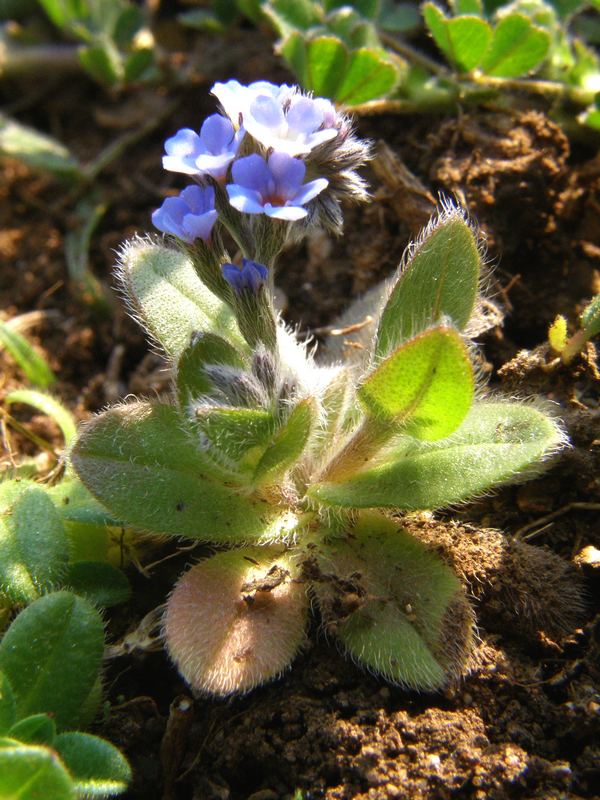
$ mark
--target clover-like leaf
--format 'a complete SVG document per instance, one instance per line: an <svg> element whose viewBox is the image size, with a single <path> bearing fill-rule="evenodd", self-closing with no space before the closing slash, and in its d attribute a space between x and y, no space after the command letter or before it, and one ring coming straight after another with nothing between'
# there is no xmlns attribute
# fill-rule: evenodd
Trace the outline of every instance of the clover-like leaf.
<svg viewBox="0 0 600 800"><path fill-rule="evenodd" d="M161 404L137 403L108 411L95 418L83 432L72 454L73 466L93 494L115 514L123 518L129 524L150 532L180 535L218 542L242 542L274 537L291 522L290 515L261 500L229 488L210 476L211 464L201 452L200 444L175 407Z"/></svg>
<svg viewBox="0 0 600 800"><path fill-rule="evenodd" d="M195 271L190 259L180 251L162 246L148 239L130 241L122 250L118 273L120 283L134 313L150 334L162 347L169 357L177 360L188 345L194 332L201 331L216 333L244 351L248 348L240 334L230 307L214 295L201 281Z"/></svg>
<svg viewBox="0 0 600 800"><path fill-rule="evenodd" d="M71 777L53 750L46 747L23 744L15 740L0 740L0 797L21 800L76 800L77 795Z"/></svg>
<svg viewBox="0 0 600 800"><path fill-rule="evenodd" d="M96 736L80 732L66 732L56 737L55 748L72 777L78 795L88 798L104 797L121 793L126 789L131 780L131 769L125 757L110 743Z"/></svg>
<svg viewBox="0 0 600 800"><path fill-rule="evenodd" d="M2 551L0 562L0 592L14 602L21 603L31 602L44 591L51 590L64 574L69 555L68 541L63 522L52 501L44 489L33 484L22 485L15 481L14 502L7 505L6 500L2 500L3 514L0 518L0 543ZM9 487L5 486L3 494L6 499Z"/></svg>
<svg viewBox="0 0 600 800"><path fill-rule="evenodd" d="M468 352L459 334L452 327L438 326L401 345L375 368L359 386L358 394L367 414L381 420L385 425L402 424L408 433L420 439L435 440L449 436L461 423L472 404L474 388L474 380Z"/></svg>
<svg viewBox="0 0 600 800"><path fill-rule="evenodd" d="M538 68L544 61L548 54L551 42L549 32L537 26L524 14L512 13L501 18L495 27L494 34L490 47L481 64L481 68L486 74L494 77L513 78L524 76Z"/></svg>
<svg viewBox="0 0 600 800"><path fill-rule="evenodd" d="M222 696L241 691L246 691L279 675L289 664L302 644L307 620L308 602L305 585L295 580L294 566L285 554L273 548L244 548L220 553L201 562L183 574L169 598L164 623L167 648L183 677L196 690Z"/></svg>
<svg viewBox="0 0 600 800"><path fill-rule="evenodd" d="M471 317L477 295L481 269L481 261L475 234L459 210L449 207L428 227L416 243L409 251L400 267L398 278L382 311L377 336L376 355L385 355L404 341L428 328L444 317L448 317L459 330L463 330Z"/></svg>
<svg viewBox="0 0 600 800"><path fill-rule="evenodd" d="M363 508L376 507L394 507L406 509L432 509L467 500L484 492L503 482L524 478L540 470L544 461L564 445L565 436L558 422L547 414L531 405L507 402L483 402L475 404L458 430L447 439L433 443L423 443L409 437L402 437L380 457L379 461L344 482L318 484L309 489L309 496L328 505Z"/></svg>
<svg viewBox="0 0 600 800"><path fill-rule="evenodd" d="M447 566L421 542L379 514L362 512L350 537L333 538L311 550L311 559L316 559L318 567L313 585L327 629L338 637L352 656L360 663L391 681L413 689L436 690L461 673L471 646L473 615L457 578Z"/></svg>
<svg viewBox="0 0 600 800"><path fill-rule="evenodd" d="M306 47L305 66L306 79L305 84L307 88L312 90L317 95L333 98L337 98L337 90L346 69L349 57L348 48L335 36L321 36L309 41Z"/></svg>
<svg viewBox="0 0 600 800"><path fill-rule="evenodd" d="M436 43L450 62L456 65L459 71L467 72L478 66L485 54L492 39L492 27L479 16L467 14L448 19L439 8L432 3L426 3L423 8L423 15L426 23Z"/></svg>
<svg viewBox="0 0 600 800"><path fill-rule="evenodd" d="M342 79L333 98L338 102L350 106L387 96L393 90L399 79L398 69L383 50L364 47L351 51L348 64L342 75Z"/></svg>
<svg viewBox="0 0 600 800"><path fill-rule="evenodd" d="M82 703L86 700L97 679L102 660L104 641L103 623L95 609L85 600L69 592L62 591L40 597L18 615L0 641L0 668L9 680L16 700L18 717L39 713L52 714L59 728L76 725L80 717Z"/></svg>

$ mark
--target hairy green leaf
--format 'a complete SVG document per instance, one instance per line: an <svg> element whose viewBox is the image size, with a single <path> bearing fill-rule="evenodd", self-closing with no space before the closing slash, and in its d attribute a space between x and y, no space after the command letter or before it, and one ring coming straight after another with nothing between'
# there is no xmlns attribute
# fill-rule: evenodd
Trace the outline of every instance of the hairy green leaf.
<svg viewBox="0 0 600 800"><path fill-rule="evenodd" d="M564 444L564 435L557 421L533 406L507 402L482 402L475 405L458 430L450 438L434 443L422 443L407 437L388 449L378 462L341 484L328 483L314 486L308 493L315 499L326 504L347 507L396 507L406 509L433 509L464 501L487 491L500 483L521 478L541 467L541 462Z"/></svg>
<svg viewBox="0 0 600 800"><path fill-rule="evenodd" d="M121 521L112 516L76 477L66 477L53 487L45 490L54 503L64 521L98 526L111 525L118 526Z"/></svg>
<svg viewBox="0 0 600 800"><path fill-rule="evenodd" d="M315 422L316 412L315 404L313 398L305 398L295 407L286 421L275 433L269 446L265 451L257 465L254 472L254 482L256 486L262 486L274 482L279 477L297 461L307 444L312 429Z"/></svg>
<svg viewBox="0 0 600 800"><path fill-rule="evenodd" d="M165 247L146 239L132 241L123 249L119 270L119 279L134 312L150 334L163 348L169 357L177 360L190 342L193 333L199 331L215 333L247 353L247 347L237 328L232 310L214 295L199 279L189 258L178 250Z"/></svg>
<svg viewBox="0 0 600 800"><path fill-rule="evenodd" d="M454 329L444 326L439 326L423 333L402 345L392 353L363 381L358 390L358 394L367 414L379 419L388 424L403 424L409 434L421 439L434 440L449 436L460 424L471 407L474 389L474 380L468 352L460 336Z"/></svg>
<svg viewBox="0 0 600 800"><path fill-rule="evenodd" d="M5 674L0 671L0 736L4 736L11 727L16 722L16 700L11 686Z"/></svg>
<svg viewBox="0 0 600 800"><path fill-rule="evenodd" d="M391 681L413 689L436 690L462 671L470 647L472 634L472 614L457 578L443 562L423 544L390 521L374 513L362 513L350 538L329 540L311 551L311 557L316 558L321 570L320 580L315 581L314 586L326 627L336 635L356 660ZM345 599L349 595L358 599L358 606L347 615Z"/></svg>
<svg viewBox="0 0 600 800"><path fill-rule="evenodd" d="M487 74L494 77L514 78L524 76L538 68L547 57L551 41L548 32L538 27L527 17L522 14L513 13L500 19L496 26L491 45L481 65L482 70Z"/></svg>
<svg viewBox="0 0 600 800"><path fill-rule="evenodd" d="M581 325L585 330L589 337L597 335L600 331L600 293L586 306L581 315Z"/></svg>
<svg viewBox="0 0 600 800"><path fill-rule="evenodd" d="M40 597L18 615L0 641L0 669L6 674L16 698L18 717L39 713L51 713L59 728L76 725L79 719L82 704L88 696L97 678L102 659L104 642L103 624L96 610L85 600L69 592L62 591Z"/></svg>
<svg viewBox="0 0 600 800"><path fill-rule="evenodd" d="M68 557L68 541L61 518L45 490L34 485L27 485L20 491L21 487L17 484L18 495L12 505L6 509L0 521L0 541L2 552L0 563L0 592L14 602L21 603L31 602L41 593L52 589L64 574Z"/></svg>
<svg viewBox="0 0 600 800"><path fill-rule="evenodd" d="M0 797L10 800L61 800L76 800L76 792L71 777L53 751L46 747L26 745L11 739L0 741Z"/></svg>
<svg viewBox="0 0 600 800"><path fill-rule="evenodd" d="M214 334L199 334L194 335L192 342L183 350L177 365L177 388L179 401L182 409L187 410L191 401L214 391L215 385L204 368L208 365L215 365L233 367L240 369L244 366L244 362L239 352L225 340Z"/></svg>
<svg viewBox="0 0 600 800"><path fill-rule="evenodd" d="M58 735L54 746L68 769L74 782L77 793L87 798L102 797L118 794L124 791L131 780L131 769L125 757L110 743L96 736L79 732L69 732Z"/></svg>
<svg viewBox="0 0 600 800"><path fill-rule="evenodd" d="M52 718L46 714L35 714L20 720L13 725L8 733L9 737L27 744L52 746L56 736L56 726Z"/></svg>
<svg viewBox="0 0 600 800"><path fill-rule="evenodd" d="M250 541L276 535L287 516L272 506L253 497L248 497L209 478L207 474L210 464L200 450L200 444L175 408L167 405L137 403L107 411L93 420L83 432L73 452L72 459L76 471L93 494L114 513L131 525L156 533L174 534L220 542Z"/></svg>
<svg viewBox="0 0 600 800"><path fill-rule="evenodd" d="M70 565L64 579L64 584L77 594L84 597L97 607L108 608L126 602L131 595L131 588L127 579L123 572L110 564L104 562L90 561L78 561Z"/></svg>
<svg viewBox="0 0 600 800"><path fill-rule="evenodd" d="M444 317L448 317L459 330L463 330L471 317L476 299L480 276L481 262L474 232L457 209L449 208L428 228L407 256L381 315L377 336L376 355L385 355L406 340L428 328Z"/></svg>

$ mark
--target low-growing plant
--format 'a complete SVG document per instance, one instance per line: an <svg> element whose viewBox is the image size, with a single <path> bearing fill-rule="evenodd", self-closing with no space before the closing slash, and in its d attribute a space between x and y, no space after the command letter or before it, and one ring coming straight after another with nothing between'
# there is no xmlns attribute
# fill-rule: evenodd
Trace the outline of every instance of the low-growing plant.
<svg viewBox="0 0 600 800"><path fill-rule="evenodd" d="M567 319L562 315L558 315L550 327L548 334L548 340L553 350L560 355L563 364L569 364L577 354L581 352L589 340L600 333L600 295L596 295L584 309L580 316L580 326L572 336L568 337Z"/></svg>
<svg viewBox="0 0 600 800"><path fill-rule="evenodd" d="M132 776L127 761L115 747L99 737L70 729L87 725L95 715L101 698L100 670L104 644L103 623L98 613L89 602L71 592L61 591L44 595L36 600L17 616L0 641L0 797L27 800L72 800L76 798L107 797L124 792Z"/></svg>
<svg viewBox="0 0 600 800"><path fill-rule="evenodd" d="M473 613L458 579L440 558L405 530L397 512L440 508L469 500L505 482L522 480L539 471L566 441L560 424L543 402L522 402L486 395L474 365L473 332L481 298L482 251L477 232L462 211L447 203L406 254L398 270L374 299L371 328L363 327L363 348L343 362L321 357L286 326L273 304L275 263L286 245L320 226L336 234L342 230L341 200L365 201L366 187L356 171L369 156L369 147L355 136L349 119L325 99L303 95L297 88L260 82L247 87L233 81L212 88L223 110L204 121L199 133L185 128L166 141L165 168L189 175L194 182L155 211L152 221L169 239L137 238L123 246L117 276L131 311L171 363L173 396L122 403L101 413L84 427L71 453L72 465L85 485L114 516L144 531L206 541L220 550L187 570L168 599L164 620L165 644L183 676L195 690L221 695L248 690L280 673L303 645L311 602L319 607L324 627L357 662L397 684L432 691L461 675L471 648ZM232 263L225 246L229 240L241 251L241 264Z"/></svg>
<svg viewBox="0 0 600 800"><path fill-rule="evenodd" d="M600 130L600 112L597 96L600 80L600 60L595 48L597 35L589 21L600 7L598 0L566 0L557 3L544 0L515 0L506 3L495 0L450 0L446 3L426 1L417 9L378 0L261 0L213 1L215 20L222 24L233 21L236 7L256 22L267 21L279 37L276 48L304 88L352 107L383 99L383 103L364 106L363 111L434 112L496 100L509 105L523 93L545 98L549 112L572 132ZM420 26L425 28L442 59L440 63L406 37ZM193 24L193 17L184 17L184 22Z"/></svg>

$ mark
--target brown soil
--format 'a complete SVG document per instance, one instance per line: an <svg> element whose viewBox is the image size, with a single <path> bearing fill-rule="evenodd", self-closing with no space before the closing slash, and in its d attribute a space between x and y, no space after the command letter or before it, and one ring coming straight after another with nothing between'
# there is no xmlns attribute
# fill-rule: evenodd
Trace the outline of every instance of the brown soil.
<svg viewBox="0 0 600 800"><path fill-rule="evenodd" d="M361 121L360 132L388 146L387 157L402 161L407 172L390 176L383 148L369 172L375 200L364 208L347 210L346 236L336 243L316 237L281 260L280 284L287 297L287 317L308 333L331 323L349 301L395 269L405 245L429 215L432 200L440 191L464 203L487 237L491 289L506 312L506 324L480 337L491 387L518 396L540 394L558 403L573 445L542 478L444 514L414 516L406 524L455 566L476 606L480 636L468 676L441 695L417 695L382 683L344 659L315 625L304 651L285 677L244 697L223 701L198 698L191 708L185 701L186 688L162 652L137 653L107 664L107 711L97 730L125 750L136 773L129 797L258 800L290 799L299 788L307 798L376 800L386 798L598 798L600 742L598 571L581 554L587 546L600 547L597 512L600 501L600 440L599 377L593 345L568 368L557 365L544 345L548 325L559 311L574 323L582 306L600 287L600 158L590 149L572 147L562 132L539 111L485 111L448 119L381 117ZM54 391L81 419L127 393L152 394L166 385L159 356L149 355L143 337L115 299L110 314L96 314L69 282L64 259L64 235L75 225L73 191L12 161L0 163L0 307L8 317L34 310L43 312L28 332L60 378ZM216 58L213 73L185 92L158 130L131 147L96 181L110 207L92 240L91 265L99 279L110 286L114 249L133 232L149 230L149 213L178 178L160 170L163 138L183 125L196 125L211 107L206 90L214 80L231 78L231 66ZM138 90L112 99L80 78L38 88L30 105L22 100L31 86L3 86L8 111L13 104L22 120L59 135L84 161L149 114L166 110L165 91ZM130 569L135 599L109 616L108 632L114 643L163 600L189 553L153 570L152 581ZM266 41L252 35L236 40L239 79L279 78ZM22 408L10 410L28 429L59 447L58 431L45 419ZM26 436L5 428L3 463L39 452ZM22 385L22 377L2 352L0 392Z"/></svg>

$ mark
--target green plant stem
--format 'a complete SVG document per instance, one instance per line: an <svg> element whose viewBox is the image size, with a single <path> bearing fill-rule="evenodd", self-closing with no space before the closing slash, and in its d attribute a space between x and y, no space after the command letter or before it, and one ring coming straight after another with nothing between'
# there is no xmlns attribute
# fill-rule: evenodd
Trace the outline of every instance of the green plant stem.
<svg viewBox="0 0 600 800"><path fill-rule="evenodd" d="M469 79L476 85L500 91L516 91L542 95L549 98L572 102L582 106L590 105L594 100L595 92L554 81L539 79L518 79L487 76L482 74L472 74Z"/></svg>
<svg viewBox="0 0 600 800"><path fill-rule="evenodd" d="M380 424L375 418L370 416L366 418L350 440L343 448L328 464L316 482L334 482L343 480L359 471L381 448L391 437L395 431L392 426Z"/></svg>
<svg viewBox="0 0 600 800"><path fill-rule="evenodd" d="M13 77L31 73L44 74L60 71L78 70L80 66L78 58L78 47L71 45L51 45L17 46L0 39L0 77Z"/></svg>
<svg viewBox="0 0 600 800"><path fill-rule="evenodd" d="M410 62L415 65L420 66L432 74L452 80L452 76L450 71L433 59L421 52L405 41L397 38L388 33L380 32L380 37L383 43Z"/></svg>

